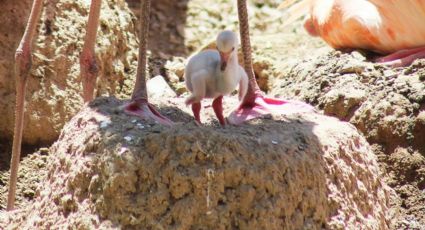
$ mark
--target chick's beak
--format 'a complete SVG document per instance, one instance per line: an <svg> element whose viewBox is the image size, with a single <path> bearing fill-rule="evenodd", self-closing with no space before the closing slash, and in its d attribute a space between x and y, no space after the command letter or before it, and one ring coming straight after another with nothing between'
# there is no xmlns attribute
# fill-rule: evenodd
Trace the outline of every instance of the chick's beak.
<svg viewBox="0 0 425 230"><path fill-rule="evenodd" d="M228 52L223 52L219 51L220 55L221 65L221 71L224 71L226 69L228 60L230 56L231 52L232 51Z"/></svg>

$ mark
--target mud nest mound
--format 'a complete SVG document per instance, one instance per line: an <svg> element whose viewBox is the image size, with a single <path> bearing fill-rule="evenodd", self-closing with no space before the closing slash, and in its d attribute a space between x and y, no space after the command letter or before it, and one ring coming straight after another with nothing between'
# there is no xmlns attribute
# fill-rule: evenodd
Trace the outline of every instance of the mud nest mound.
<svg viewBox="0 0 425 230"><path fill-rule="evenodd" d="M283 77L274 81L274 86L269 94L276 95L283 95L308 102L323 110L326 115L335 116L354 125L366 138L378 159L386 181L398 193L398 200L393 201L401 214L396 219L394 229L422 229L425 224L425 140L425 60L418 60L407 67L391 68L369 61L364 53L357 51L346 53L338 51L329 51L305 57L304 61L300 62L285 70L287 74Z"/></svg>
<svg viewBox="0 0 425 230"><path fill-rule="evenodd" d="M125 115L121 110L122 102L112 98L99 98L84 108L64 128L59 139L50 149L47 174L35 200L21 209L1 215L0 226L11 228L46 228L53 227L63 229L69 227L81 229L105 228L112 229L140 229L144 228L163 229L228 229L232 228L277 229L343 229L361 226L371 229L386 229L389 223L388 202L391 191L381 180L376 158L368 144L352 125L318 114L302 114L258 120L237 127L197 126L192 122L186 122L188 114L173 107L161 107L161 113L175 115L185 122L181 122L172 127L166 127Z"/></svg>

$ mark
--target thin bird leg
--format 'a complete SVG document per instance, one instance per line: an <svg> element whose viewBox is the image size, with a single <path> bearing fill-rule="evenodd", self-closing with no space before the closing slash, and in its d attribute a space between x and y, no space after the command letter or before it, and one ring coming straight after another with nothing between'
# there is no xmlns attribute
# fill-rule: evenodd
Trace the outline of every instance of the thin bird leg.
<svg viewBox="0 0 425 230"><path fill-rule="evenodd" d="M99 23L99 19L101 6L101 0L92 0L91 3L86 31L85 39L82 51L80 55L80 70L83 88L83 96L84 102L88 102L93 100L94 90L96 80L99 70L98 66L96 62L95 53L95 48L97 32Z"/></svg>
<svg viewBox="0 0 425 230"><path fill-rule="evenodd" d="M24 113L25 92L26 86L26 82L30 72L32 63L32 46L34 35L36 31L38 21L42 10L43 0L34 0L31 10L30 16L24 34L16 51L15 56L16 91L16 99L15 122L13 144L12 150L11 167L7 206L7 210L12 210L14 206L16 192L17 176L19 164L21 149L22 135L23 131Z"/></svg>
<svg viewBox="0 0 425 230"><path fill-rule="evenodd" d="M136 81L132 96L131 102L127 106L126 104L125 110L128 114L138 116L144 118L152 119L161 124L166 125L172 125L172 121L167 118L159 113L148 101L147 91L146 86L146 77L147 55L147 47L149 27L150 11L151 0L141 0L141 16L140 18L142 21L139 38L140 37L138 64L136 76Z"/></svg>
<svg viewBox="0 0 425 230"><path fill-rule="evenodd" d="M251 49L249 33L248 15L247 10L246 0L237 0L238 13L240 25L240 32L242 49L244 61L244 67L249 79L248 89L247 93L239 107L231 113L227 119L230 124L240 124L248 120L264 116L265 115L274 113L279 114L287 114L305 112L314 111L313 107L307 104L295 101L285 100L274 98L265 97L264 94L259 88L255 78L251 58Z"/></svg>
<svg viewBox="0 0 425 230"><path fill-rule="evenodd" d="M192 111L194 115L196 121L200 124L201 124L200 115L201 106L201 102L195 102L197 103L193 103L192 106Z"/></svg>
<svg viewBox="0 0 425 230"><path fill-rule="evenodd" d="M391 66L394 67L401 67L410 65L411 63L417 59L421 58L425 58L425 47L418 47L420 48L407 49L398 51L392 54L378 58L376 61L385 65Z"/></svg>
<svg viewBox="0 0 425 230"><path fill-rule="evenodd" d="M219 96L213 100L212 106L217 118L222 126L224 126L226 123L223 115L223 111L222 102L223 96Z"/></svg>
<svg viewBox="0 0 425 230"><path fill-rule="evenodd" d="M253 68L252 62L251 51L251 47L249 33L249 27L246 0L237 0L237 4L238 10L239 21L241 41L244 63L244 68L248 76L249 81L248 88L246 95L243 101L243 104L248 105L255 105L255 98L257 97L257 93L262 93L256 81Z"/></svg>

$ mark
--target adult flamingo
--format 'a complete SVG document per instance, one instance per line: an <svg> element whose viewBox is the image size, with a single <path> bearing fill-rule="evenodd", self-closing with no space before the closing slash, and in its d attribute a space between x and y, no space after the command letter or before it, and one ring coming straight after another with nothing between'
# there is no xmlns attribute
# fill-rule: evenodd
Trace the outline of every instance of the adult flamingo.
<svg viewBox="0 0 425 230"><path fill-rule="evenodd" d="M379 57L376 61L390 66L397 67L410 65L414 60L425 57L425 23L423 23L425 18L425 1L386 0L287 0L281 4L280 8L287 8L290 15L286 24L288 24L303 15L308 14L308 17L303 26L311 36L319 36L332 47L338 49L346 49L346 48L370 50L386 56Z"/></svg>

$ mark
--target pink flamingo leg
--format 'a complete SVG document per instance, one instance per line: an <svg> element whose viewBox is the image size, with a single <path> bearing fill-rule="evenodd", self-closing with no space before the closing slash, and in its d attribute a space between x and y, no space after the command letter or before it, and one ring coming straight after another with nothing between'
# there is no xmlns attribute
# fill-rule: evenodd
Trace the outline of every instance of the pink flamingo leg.
<svg viewBox="0 0 425 230"><path fill-rule="evenodd" d="M88 102L93 100L94 95L94 91L96 80L99 70L95 57L95 46L100 13L101 5L101 0L92 0L91 3L86 31L85 39L82 51L80 55L80 68L83 90L83 96L84 102Z"/></svg>
<svg viewBox="0 0 425 230"><path fill-rule="evenodd" d="M132 98L131 102L125 106L124 111L128 114L140 117L144 119L151 119L161 124L166 125L172 125L173 122L161 114L155 109L153 105L149 103L147 95L146 82L147 49L148 34L149 28L150 9L151 1L149 0L145 0L141 1L141 8L142 6L141 14L142 26L140 32L140 40L139 51L138 66L135 86L133 91Z"/></svg>
<svg viewBox="0 0 425 230"><path fill-rule="evenodd" d="M251 49L249 35L248 15L246 5L246 0L238 0L238 13L240 25L240 33L242 44L242 48L244 59L244 67L249 79L248 91L241 104L236 110L231 113L227 119L229 123L237 125L252 119L262 117L268 114L287 114L305 112L310 112L315 111L313 107L307 104L300 102L267 97L263 95L256 82L251 61Z"/></svg>
<svg viewBox="0 0 425 230"><path fill-rule="evenodd" d="M16 97L15 121L12 153L11 164L10 168L11 168L8 196L7 205L7 210L11 210L14 209L18 172L21 150L21 146L23 130L24 115L25 93L28 75L29 76L32 64L32 43L36 32L37 22L38 21L42 10L43 0L34 0L31 10L30 16L24 34L15 54Z"/></svg>
<svg viewBox="0 0 425 230"><path fill-rule="evenodd" d="M201 124L200 116L201 104L200 102L196 102L198 103L193 103L192 106L192 111L194 115L196 121L200 124Z"/></svg>
<svg viewBox="0 0 425 230"><path fill-rule="evenodd" d="M223 96L219 96L213 100L212 106L217 118L222 126L224 126L226 123L223 115L223 111L222 102Z"/></svg>
<svg viewBox="0 0 425 230"><path fill-rule="evenodd" d="M414 61L421 58L425 58L425 47L418 47L420 48L407 49L398 51L392 54L376 59L377 62L386 65L394 67L401 67L410 65Z"/></svg>

